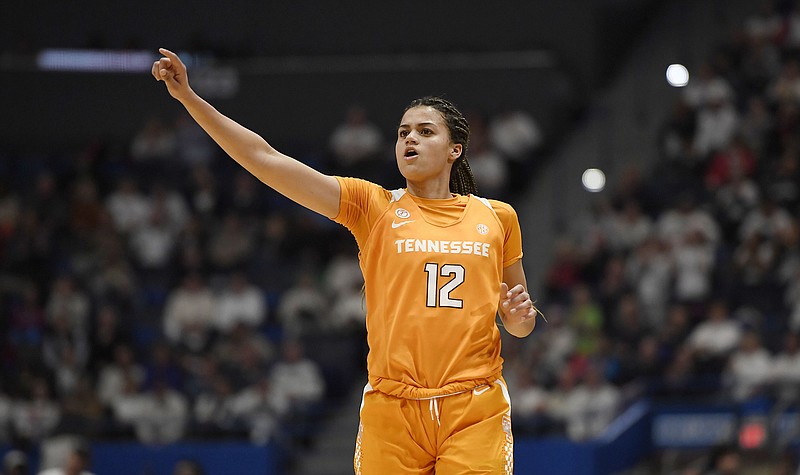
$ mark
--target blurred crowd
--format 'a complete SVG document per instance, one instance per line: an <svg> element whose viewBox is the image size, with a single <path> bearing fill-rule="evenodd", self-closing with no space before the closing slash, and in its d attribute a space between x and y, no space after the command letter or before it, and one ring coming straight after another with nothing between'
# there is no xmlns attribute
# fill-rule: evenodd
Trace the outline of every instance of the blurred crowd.
<svg viewBox="0 0 800 475"><path fill-rule="evenodd" d="M575 218L559 240L547 273L543 309L548 319L528 340L505 348L515 353L509 383L515 396L514 417L522 432L537 434L566 433L577 440L597 436L628 402L642 397L671 401L698 401L760 407L772 416L800 403L800 166L800 6L767 1L723 44L718 45L706 62L693 66L690 84L676 91L677 100L658 137L659 163L650 171L631 165L614 189L600 196L586 215Z"/></svg>
<svg viewBox="0 0 800 475"><path fill-rule="evenodd" d="M128 143L93 142L74 152L0 150L0 443L11 443L25 450L57 434L74 434L88 439L135 439L150 444L167 444L178 440L240 437L259 443L310 444L317 424L341 398L365 381L366 331L361 275L355 242L347 230L278 196L229 159L186 114L174 120L150 116ZM507 111L487 118L474 113L472 166L489 196L512 196L516 190L511 171L531 167L544 138L534 119L522 111ZM365 108L354 105L331 131L328 150L287 152L326 172L400 183L393 155L394 130L383 131L369 121Z"/></svg>

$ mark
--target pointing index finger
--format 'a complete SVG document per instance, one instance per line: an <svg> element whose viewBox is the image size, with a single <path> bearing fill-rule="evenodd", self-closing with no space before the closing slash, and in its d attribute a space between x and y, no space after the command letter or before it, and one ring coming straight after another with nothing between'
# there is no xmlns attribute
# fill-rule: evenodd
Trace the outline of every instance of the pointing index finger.
<svg viewBox="0 0 800 475"><path fill-rule="evenodd" d="M182 62L178 56L173 52L165 48L159 48L159 52L168 58L176 64L181 65L179 66L184 66Z"/></svg>

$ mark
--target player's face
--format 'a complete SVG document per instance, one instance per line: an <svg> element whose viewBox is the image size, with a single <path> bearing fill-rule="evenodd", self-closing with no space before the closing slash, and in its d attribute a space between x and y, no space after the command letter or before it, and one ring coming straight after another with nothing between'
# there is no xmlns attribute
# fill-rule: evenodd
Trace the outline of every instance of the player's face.
<svg viewBox="0 0 800 475"><path fill-rule="evenodd" d="M396 147L396 158L399 170L408 181L420 183L430 180L444 178L449 182L450 171L453 163L461 154L462 146L451 142L449 130L441 113L432 107L426 106L410 108L404 115L398 128Z"/></svg>

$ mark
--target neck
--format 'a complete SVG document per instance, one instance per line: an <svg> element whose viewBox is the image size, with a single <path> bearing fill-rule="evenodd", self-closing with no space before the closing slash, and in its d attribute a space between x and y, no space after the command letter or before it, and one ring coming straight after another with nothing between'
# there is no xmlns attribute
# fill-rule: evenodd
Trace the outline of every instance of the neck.
<svg viewBox="0 0 800 475"><path fill-rule="evenodd" d="M411 195L422 198L431 199L444 199L451 198L452 196L449 186L449 176L446 181L441 180L429 181L421 183L418 183L407 181L407 190Z"/></svg>

